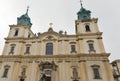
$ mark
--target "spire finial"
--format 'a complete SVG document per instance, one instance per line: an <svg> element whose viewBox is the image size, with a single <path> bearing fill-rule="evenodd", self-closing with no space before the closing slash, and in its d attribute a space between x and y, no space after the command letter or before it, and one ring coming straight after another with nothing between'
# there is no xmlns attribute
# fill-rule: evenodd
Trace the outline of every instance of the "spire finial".
<svg viewBox="0 0 120 81"><path fill-rule="evenodd" d="M82 0L80 0L80 4L82 8L83 7Z"/></svg>
<svg viewBox="0 0 120 81"><path fill-rule="evenodd" d="M27 10L26 13L28 13L29 7L30 6L27 6Z"/></svg>
<svg viewBox="0 0 120 81"><path fill-rule="evenodd" d="M50 27L51 29L53 24L53 23L49 23Z"/></svg>

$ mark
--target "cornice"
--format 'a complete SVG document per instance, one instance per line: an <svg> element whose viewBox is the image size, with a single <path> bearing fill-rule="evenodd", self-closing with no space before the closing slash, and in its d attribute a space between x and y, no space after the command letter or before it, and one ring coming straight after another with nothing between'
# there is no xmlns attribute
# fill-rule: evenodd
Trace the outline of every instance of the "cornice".
<svg viewBox="0 0 120 81"><path fill-rule="evenodd" d="M17 61L20 62L30 62L31 63L33 61L50 60L63 61L63 60L68 61L82 61L82 60L86 61L91 60L91 61L100 60L105 61L103 60L108 60L108 58L110 54L108 53L105 53L101 54L83 54L69 55L55 55L51 56L39 55L30 55L26 56L22 55L1 55L0 58L0 62L9 61L10 62L14 62L12 61L17 62Z"/></svg>
<svg viewBox="0 0 120 81"><path fill-rule="evenodd" d="M78 22L89 22L94 21L96 24L98 22L98 18L93 18L91 19L86 21L80 20L75 20L76 24Z"/></svg>
<svg viewBox="0 0 120 81"><path fill-rule="evenodd" d="M93 36L100 35L101 36L103 32L98 32L94 33L82 33L76 35L78 36Z"/></svg>
<svg viewBox="0 0 120 81"><path fill-rule="evenodd" d="M116 62L120 62L120 59L118 59L113 61L110 63Z"/></svg>

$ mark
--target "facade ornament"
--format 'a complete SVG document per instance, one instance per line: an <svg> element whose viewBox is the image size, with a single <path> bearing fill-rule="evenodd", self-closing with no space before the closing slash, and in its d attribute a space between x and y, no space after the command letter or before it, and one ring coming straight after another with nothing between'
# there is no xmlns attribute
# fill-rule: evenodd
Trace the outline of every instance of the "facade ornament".
<svg viewBox="0 0 120 81"><path fill-rule="evenodd" d="M72 73L73 73L73 77L71 77L72 79L77 80L79 79L78 74L77 68L75 67L74 66Z"/></svg>
<svg viewBox="0 0 120 81"><path fill-rule="evenodd" d="M40 70L44 71L42 70L46 69L51 69L56 71L57 67L58 67L54 62L54 61L50 62L41 62L39 65Z"/></svg>

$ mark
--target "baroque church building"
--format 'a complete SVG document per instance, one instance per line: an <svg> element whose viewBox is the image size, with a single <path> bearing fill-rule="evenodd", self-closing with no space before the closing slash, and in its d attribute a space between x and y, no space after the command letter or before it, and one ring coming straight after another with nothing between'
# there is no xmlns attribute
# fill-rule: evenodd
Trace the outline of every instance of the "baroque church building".
<svg viewBox="0 0 120 81"><path fill-rule="evenodd" d="M81 5L81 7L78 13L77 14L78 18L75 21L75 32L77 32L73 35L69 35L65 32L66 33L62 33L62 31L56 33L50 25L49 30L43 33L38 33L38 35L34 34L31 29L32 24L31 21L30 17L28 15L28 9L26 13L21 16L17 18L17 24L15 25L10 25L9 33L7 37L5 39L5 43L3 51L1 56L0 57L0 81L114 81L113 72L108 58L110 54L106 52L103 44L102 37L102 32L99 31L99 28L97 24L98 20L97 18L91 18L91 11L90 11L86 9Z"/></svg>

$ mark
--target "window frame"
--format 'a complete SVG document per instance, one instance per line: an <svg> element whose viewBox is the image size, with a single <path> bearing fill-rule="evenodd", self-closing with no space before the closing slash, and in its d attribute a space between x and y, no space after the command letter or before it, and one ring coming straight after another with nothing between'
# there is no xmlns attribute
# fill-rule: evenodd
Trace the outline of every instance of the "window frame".
<svg viewBox="0 0 120 81"><path fill-rule="evenodd" d="M72 44L71 46L70 44L71 53L76 53L76 45Z"/></svg>
<svg viewBox="0 0 120 81"><path fill-rule="evenodd" d="M88 45L88 47L89 51L88 49L89 53L95 53L96 52L94 44L94 41L93 40L89 40L87 41Z"/></svg>
<svg viewBox="0 0 120 81"><path fill-rule="evenodd" d="M86 24L85 27L86 32L91 32L90 25Z"/></svg>
<svg viewBox="0 0 120 81"><path fill-rule="evenodd" d="M26 45L25 53L23 54L30 54L30 50L31 44L26 44Z"/></svg>
<svg viewBox="0 0 120 81"><path fill-rule="evenodd" d="M94 48L94 44L92 43L87 44L89 45L89 51L94 51L95 49Z"/></svg>
<svg viewBox="0 0 120 81"><path fill-rule="evenodd" d="M27 46L25 52L25 54L30 54L30 48L31 47Z"/></svg>
<svg viewBox="0 0 120 81"><path fill-rule="evenodd" d="M46 51L45 49L46 53L44 54L49 55L53 55L53 46L54 48L53 43L46 43Z"/></svg>
<svg viewBox="0 0 120 81"><path fill-rule="evenodd" d="M9 54L14 54L14 52L16 44L11 44L10 47L11 45Z"/></svg>
<svg viewBox="0 0 120 81"><path fill-rule="evenodd" d="M100 66L98 65L93 65L90 67L92 67L94 79L102 79L100 73Z"/></svg>
<svg viewBox="0 0 120 81"><path fill-rule="evenodd" d="M3 76L1 77L6 78L8 77L8 75L10 66L9 65L5 65L4 68Z"/></svg>
<svg viewBox="0 0 120 81"><path fill-rule="evenodd" d="M20 29L15 29L15 31L14 36L18 36L19 30Z"/></svg>

